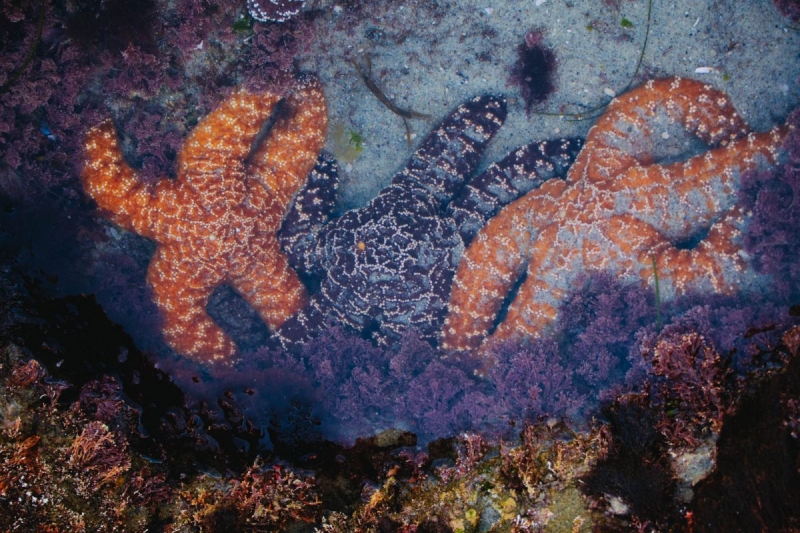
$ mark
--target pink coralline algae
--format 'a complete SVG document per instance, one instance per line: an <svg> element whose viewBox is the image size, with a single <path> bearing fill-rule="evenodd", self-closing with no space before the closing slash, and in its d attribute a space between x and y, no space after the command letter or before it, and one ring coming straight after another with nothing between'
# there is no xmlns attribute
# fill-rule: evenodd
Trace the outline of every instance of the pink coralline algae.
<svg viewBox="0 0 800 533"><path fill-rule="evenodd" d="M800 199L800 108L788 115L787 123L795 128L787 136L784 147L788 156L786 161L777 168L764 171L750 171L743 176L739 199L742 205L753 213L751 222L743 240L745 251L752 256L755 269L761 273L769 275L775 296L787 303L793 302L800 290L800 265L795 260L800 252L800 211L797 206Z"/></svg>
<svg viewBox="0 0 800 533"><path fill-rule="evenodd" d="M247 0L247 5L249 12L254 19L263 22L283 22L298 14L305 4L305 0Z"/></svg>
<svg viewBox="0 0 800 533"><path fill-rule="evenodd" d="M689 333L681 335L661 335L651 349L642 355L651 361L656 382L651 393L659 398L666 407L656 427L676 446L697 444L699 428L708 428L717 435L722 426L723 418L731 403L728 397L728 380L731 373L729 362L699 333Z"/></svg>
<svg viewBox="0 0 800 533"><path fill-rule="evenodd" d="M79 494L89 493L99 490L104 486L116 482L119 477L124 475L131 467L130 458L126 448L126 443L117 435L110 431L108 426L99 421L91 421L73 441L68 454L68 463L70 468L79 473L76 484Z"/></svg>

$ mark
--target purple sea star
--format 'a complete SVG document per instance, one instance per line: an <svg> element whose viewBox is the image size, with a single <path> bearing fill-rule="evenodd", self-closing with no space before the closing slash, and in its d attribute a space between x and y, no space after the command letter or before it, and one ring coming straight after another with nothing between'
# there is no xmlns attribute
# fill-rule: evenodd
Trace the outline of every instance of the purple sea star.
<svg viewBox="0 0 800 533"><path fill-rule="evenodd" d="M308 189L297 198L294 210L288 213L281 231L282 246L294 268L322 281L309 304L280 328L276 336L285 348L305 342L329 322L348 326L384 345L399 338L404 331L415 327L423 338L434 343L444 318L454 271L465 245L487 220L506 204L550 178L563 176L583 143L576 139L532 143L510 154L465 186L466 181L476 168L486 146L502 125L507 114L504 100L486 95L464 103L442 122L423 142L402 171L367 205L331 220L324 208L332 206L336 177L335 162L322 160L308 181Z"/></svg>

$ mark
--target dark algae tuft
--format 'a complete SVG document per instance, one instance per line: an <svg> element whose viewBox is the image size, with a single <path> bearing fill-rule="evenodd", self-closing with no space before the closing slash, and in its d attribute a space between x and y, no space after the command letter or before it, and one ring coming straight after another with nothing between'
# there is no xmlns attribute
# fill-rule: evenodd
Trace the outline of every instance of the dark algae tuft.
<svg viewBox="0 0 800 533"><path fill-rule="evenodd" d="M530 115L533 107L546 100L555 88L553 80L555 72L556 61L553 52L542 44L543 30L530 30L525 37L525 41L518 46L517 59L512 68L511 72L510 83L519 87L521 95L525 103L526 112Z"/></svg>
<svg viewBox="0 0 800 533"><path fill-rule="evenodd" d="M620 398L604 409L603 413L609 420L613 438L608 456L599 462L585 478L582 486L587 493L602 495L616 499L628 508L631 514L641 522L662 523L671 513L673 495L675 487L674 475L667 454L667 442L656 428L658 420L643 398L633 395Z"/></svg>
<svg viewBox="0 0 800 533"><path fill-rule="evenodd" d="M76 2L72 11L66 19L65 24L68 36L84 48L90 51L106 49L119 54L131 44L148 52L154 51L156 47L155 37L152 32L156 26L157 7L154 0L109 0L100 2L94 1L86 1Z"/></svg>
<svg viewBox="0 0 800 533"><path fill-rule="evenodd" d="M698 484L695 498L691 505L695 532L796 531L800 524L800 473L797 468L800 457L800 442L790 428L795 404L790 399L800 397L800 358L794 353L784 371L776 374L763 382L752 395L744 399L736 413L726 419L718 443L717 467L709 477ZM785 340L796 339L800 336L800 331L795 329L786 334Z"/></svg>

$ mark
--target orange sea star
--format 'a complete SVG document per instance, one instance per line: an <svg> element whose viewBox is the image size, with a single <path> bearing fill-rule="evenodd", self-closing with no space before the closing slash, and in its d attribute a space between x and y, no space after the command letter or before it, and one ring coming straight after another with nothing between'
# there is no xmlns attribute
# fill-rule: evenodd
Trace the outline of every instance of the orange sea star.
<svg viewBox="0 0 800 533"><path fill-rule="evenodd" d="M230 360L237 346L207 314L205 307L214 288L229 283L259 314L272 329L307 303L306 291L282 253L275 236L294 193L302 187L324 143L327 123L326 103L318 80L302 80L283 103L266 139L251 151L261 129L281 99L279 95L238 90L200 122L185 142L178 161L178 177L145 184L123 158L113 123L109 119L89 131L85 143L87 162L82 178L86 191L117 224L155 241L158 245L146 278L163 319L163 334L168 344L177 352L204 362Z"/></svg>
<svg viewBox="0 0 800 533"><path fill-rule="evenodd" d="M785 125L766 133L752 134L725 94L699 81L676 78L648 82L612 101L587 136L586 143L565 180L551 180L505 208L483 228L463 256L456 274L443 335L443 347L451 351L477 348L488 333L504 299L527 268L527 274L506 315L489 339L537 336L557 317L559 303L573 287L580 273L588 271L612 271L622 282L644 281L652 284L657 271L662 300L692 291L732 292L755 279L739 240L748 215L736 203L739 178L744 171L775 162L788 129ZM675 161L674 151L698 150L698 140L714 148L684 160Z"/></svg>

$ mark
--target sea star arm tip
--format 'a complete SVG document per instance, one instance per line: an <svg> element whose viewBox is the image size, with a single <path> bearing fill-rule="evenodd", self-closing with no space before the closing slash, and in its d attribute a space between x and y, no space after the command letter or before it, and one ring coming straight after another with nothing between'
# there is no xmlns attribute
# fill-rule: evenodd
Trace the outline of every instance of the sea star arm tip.
<svg viewBox="0 0 800 533"><path fill-rule="evenodd" d="M267 189L268 193L281 205L288 205L291 199L303 185L312 169L324 144L327 130L327 106L322 88L317 78L305 77L283 103L269 136L250 157L248 163L248 173Z"/></svg>
<svg viewBox="0 0 800 533"><path fill-rule="evenodd" d="M179 156L178 173L181 179L202 179L217 172L228 172L232 168L243 168L243 161L248 154L265 121L269 118L280 99L279 95L268 93L252 93L245 89L238 89L208 115L202 118L186 140Z"/></svg>
<svg viewBox="0 0 800 533"><path fill-rule="evenodd" d="M157 251L148 269L147 282L153 293L154 301L161 312L162 324L162 333L167 344L179 353L207 363L228 359L236 353L237 347L227 334L217 325L205 311L205 307L212 292L222 281L222 276L217 272L185 256L184 251L178 247L162 246Z"/></svg>
<svg viewBox="0 0 800 533"><path fill-rule="evenodd" d="M84 144L86 162L81 177L84 188L102 210L106 212L115 222L127 230L155 239L156 235L155 225L160 217L155 211L158 197L173 184L168 180L162 180L156 184L143 182L135 171L125 161L112 119L107 119L88 131Z"/></svg>

